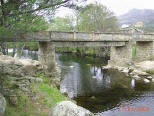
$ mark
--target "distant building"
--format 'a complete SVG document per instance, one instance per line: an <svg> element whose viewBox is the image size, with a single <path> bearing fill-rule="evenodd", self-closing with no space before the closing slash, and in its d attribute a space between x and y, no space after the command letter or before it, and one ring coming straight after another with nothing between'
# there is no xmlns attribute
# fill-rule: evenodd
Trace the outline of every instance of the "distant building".
<svg viewBox="0 0 154 116"><path fill-rule="evenodd" d="M143 27L144 23L141 21L139 21L134 24L123 24L121 27L120 31L124 33L143 33L143 30L140 28Z"/></svg>
<svg viewBox="0 0 154 116"><path fill-rule="evenodd" d="M123 30L123 28L127 28L131 25L127 24L123 24L121 27Z"/></svg>
<svg viewBox="0 0 154 116"><path fill-rule="evenodd" d="M122 28L119 30L124 33L143 33L143 30L137 28L133 26L128 27Z"/></svg>

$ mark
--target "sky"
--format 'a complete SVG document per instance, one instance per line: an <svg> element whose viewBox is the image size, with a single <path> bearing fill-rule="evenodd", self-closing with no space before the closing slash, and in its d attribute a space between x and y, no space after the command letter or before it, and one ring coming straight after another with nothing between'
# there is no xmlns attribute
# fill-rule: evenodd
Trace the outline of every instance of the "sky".
<svg viewBox="0 0 154 116"><path fill-rule="evenodd" d="M116 16L118 16L126 13L130 10L134 8L137 9L154 9L154 0L87 0L87 4L91 3L95 3L95 1L96 1L106 6L112 11L114 12ZM59 16L63 17L64 16L73 14L71 10L69 10L66 8L62 8L57 11L57 15L55 16Z"/></svg>

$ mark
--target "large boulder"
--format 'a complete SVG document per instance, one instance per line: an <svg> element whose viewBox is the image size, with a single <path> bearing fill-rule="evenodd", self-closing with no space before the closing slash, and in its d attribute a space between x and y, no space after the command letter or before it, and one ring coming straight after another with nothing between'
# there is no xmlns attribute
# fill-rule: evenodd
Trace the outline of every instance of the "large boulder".
<svg viewBox="0 0 154 116"><path fill-rule="evenodd" d="M0 94L0 116L4 116L3 115L5 111L6 103L6 101L2 94Z"/></svg>
<svg viewBox="0 0 154 116"><path fill-rule="evenodd" d="M90 111L83 108L79 106L78 106L72 102L70 101L63 101L58 103L52 108L51 109L49 113L49 116L94 116L94 114L90 112Z"/></svg>

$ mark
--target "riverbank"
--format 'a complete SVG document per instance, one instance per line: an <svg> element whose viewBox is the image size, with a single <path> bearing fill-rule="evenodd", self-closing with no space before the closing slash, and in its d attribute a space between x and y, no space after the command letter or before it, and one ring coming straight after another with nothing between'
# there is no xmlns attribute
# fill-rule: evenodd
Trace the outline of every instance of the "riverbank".
<svg viewBox="0 0 154 116"><path fill-rule="evenodd" d="M3 116L37 116L35 115L42 116L54 116L50 113L54 111L54 113L63 112L63 114L57 116L62 116L69 115L73 112L74 112L74 116L76 116L76 110L78 110L78 116L83 113L84 115L91 114L91 112L85 109L74 104L76 102L68 98L64 95L60 93L59 89L56 87L60 85L59 80L59 74L52 73L52 76L51 73L47 74L43 67L38 61L27 59L23 59L15 58L1 54L0 57L0 94L0 106L0 115ZM59 109L57 103L62 104L65 106L65 102L61 102L63 101L70 101L68 107L64 109ZM57 112L55 112L54 108L55 107ZM68 113L67 115L65 112L66 110ZM59 70L59 68L55 69ZM59 71L55 72L59 73Z"/></svg>
<svg viewBox="0 0 154 116"><path fill-rule="evenodd" d="M50 108L58 102L65 100L69 100L65 96L61 94L59 90L55 87L60 84L59 81L61 79L55 79L60 77L54 76L56 77L54 77L50 75L46 75L42 65L37 61L28 59L23 59L15 58L1 54L0 57L0 89L1 97L0 101L1 105L0 110L0 115L2 116L4 113L4 116L37 116L35 115L44 116L48 116L48 115Z"/></svg>
<svg viewBox="0 0 154 116"><path fill-rule="evenodd" d="M151 99L146 97L147 98L145 99L150 101L150 105L145 103L143 99L140 99L140 97L135 97L140 95L146 95L142 93L144 92L148 92L150 93L154 88L154 83L145 83L141 81L136 81L132 78L125 76L125 74L115 70L101 70L100 66L103 62L102 58L99 60L95 58L91 57L81 57L83 56L76 57L76 55L68 54L56 54L56 61L59 67L61 67L62 75L63 78L61 82L61 86L60 89L62 93L63 89L65 93L67 92L69 96L77 96L77 99L73 99L76 100L77 104L89 110L97 115L97 114L101 116L107 114L104 112L108 112L107 116L109 116L115 113L115 112L112 112L112 108L113 108L117 109L116 113L118 116L119 110L118 112L119 104L120 102L120 104L124 101L128 104L133 102L134 103L138 104L133 107L137 107L139 103L141 107L143 105L145 106L149 106L150 109L154 108L153 107L153 101L151 104ZM75 111L70 109L73 107L68 107L70 112ZM51 109L47 109L45 111L47 112ZM123 115L127 115L126 111ZM36 81L34 85L37 85ZM63 104L65 108L65 106L67 104ZM123 107L124 104L120 106ZM55 113L59 111L58 109ZM37 75L41 75L43 74L39 74ZM55 107L58 105L54 105ZM41 108L39 109L43 109L45 108ZM59 109L59 107L56 108ZM138 100L133 100L136 99Z"/></svg>
<svg viewBox="0 0 154 116"><path fill-rule="evenodd" d="M43 74L36 74L37 78L44 80L40 82L32 82L30 85L30 87L28 95L25 95L25 93L21 91L19 92L21 93L16 94L17 100L18 100L16 104L10 104L10 102L8 98L7 100L7 104L6 109L4 115L5 116L40 116L48 116L50 110L55 104L64 100L69 100L63 95L62 95L58 89L51 86L50 82L48 78L48 77Z"/></svg>
<svg viewBox="0 0 154 116"><path fill-rule="evenodd" d="M129 76L135 79L136 80L142 80L146 83L154 82L154 61L142 61L144 62L135 63L132 65L128 67L112 66L114 65L110 66L112 65L103 66L102 69L114 69L124 73L126 76Z"/></svg>

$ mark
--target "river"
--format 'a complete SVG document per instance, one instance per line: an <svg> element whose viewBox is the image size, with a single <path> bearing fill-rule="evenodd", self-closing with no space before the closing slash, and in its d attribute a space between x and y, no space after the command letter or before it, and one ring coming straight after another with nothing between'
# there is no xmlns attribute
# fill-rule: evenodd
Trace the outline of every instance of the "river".
<svg viewBox="0 0 154 116"><path fill-rule="evenodd" d="M142 81L137 81L128 76L115 70L102 70L101 67L102 65L106 65L107 63L108 62L100 58L84 57L78 56L74 56L71 54L56 54L56 61L61 69L62 71L62 79L60 87L61 92L66 94L71 98L77 101L77 104L89 110L99 116L153 116L154 114L154 83L146 83ZM29 58L38 60L37 59L37 52L28 51L24 51L21 57L22 58ZM14 55L17 56L19 55Z"/></svg>

